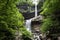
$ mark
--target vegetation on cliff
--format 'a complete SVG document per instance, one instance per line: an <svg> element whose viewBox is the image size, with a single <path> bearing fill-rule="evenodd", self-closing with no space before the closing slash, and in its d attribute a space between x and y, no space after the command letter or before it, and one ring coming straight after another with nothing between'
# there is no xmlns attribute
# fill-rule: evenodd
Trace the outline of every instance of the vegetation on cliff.
<svg viewBox="0 0 60 40"><path fill-rule="evenodd" d="M41 31L44 32L51 31L51 33L58 33L60 32L59 30L60 28L60 20L59 22L60 18L60 0L45 0L45 1L42 8L43 10L40 14L44 16L44 17L43 21L42 19L43 23L41 26ZM52 31L53 29L53 32Z"/></svg>
<svg viewBox="0 0 60 40"><path fill-rule="evenodd" d="M19 9L16 6L17 3L19 2L19 0L0 0L0 40L13 40L14 37L16 32L17 31L21 32L23 34L24 31L24 35L26 35L29 34L27 30L24 28L24 18L21 13L19 12ZM27 31L26 33L25 31ZM22 29L21 29L22 28ZM22 31L21 31L22 30Z"/></svg>

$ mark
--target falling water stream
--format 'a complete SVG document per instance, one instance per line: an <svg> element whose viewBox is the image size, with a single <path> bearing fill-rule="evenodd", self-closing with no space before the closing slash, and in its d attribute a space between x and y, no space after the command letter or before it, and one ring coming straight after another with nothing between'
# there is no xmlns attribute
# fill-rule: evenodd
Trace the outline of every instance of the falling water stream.
<svg viewBox="0 0 60 40"><path fill-rule="evenodd" d="M31 28L31 21L33 20L30 19L28 20L26 20L26 27L27 31L31 32L32 31ZM35 34L34 32L33 39L34 40L41 40L38 34L37 33Z"/></svg>
<svg viewBox="0 0 60 40"><path fill-rule="evenodd" d="M26 28L29 32L33 31L31 29L31 23L32 19L28 19L27 21L26 19ZM37 6L38 2L37 4L38 1L37 0L33 0L33 2L35 5L35 17L37 17ZM38 34L34 34L33 37L34 37L33 40L42 40L40 39Z"/></svg>
<svg viewBox="0 0 60 40"><path fill-rule="evenodd" d="M27 20L26 21L26 28L30 33L31 31L31 19Z"/></svg>
<svg viewBox="0 0 60 40"><path fill-rule="evenodd" d="M37 5L35 5L35 17L37 17Z"/></svg>

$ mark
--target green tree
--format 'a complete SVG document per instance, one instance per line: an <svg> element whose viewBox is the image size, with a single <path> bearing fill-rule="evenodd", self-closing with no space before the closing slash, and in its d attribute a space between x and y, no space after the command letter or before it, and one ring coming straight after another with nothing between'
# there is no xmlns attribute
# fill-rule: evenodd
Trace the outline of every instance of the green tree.
<svg viewBox="0 0 60 40"><path fill-rule="evenodd" d="M16 5L17 4L19 0L0 0L0 40L13 40L13 38L15 34L16 30L22 27L23 28L24 19L22 15L17 8Z"/></svg>
<svg viewBox="0 0 60 40"><path fill-rule="evenodd" d="M59 22L60 18L60 0L45 0L45 1L42 8L43 10L40 14L44 16L43 22L41 26L41 31L44 32L51 31L52 34L53 33L59 33L60 31L59 32L60 28L60 20ZM52 33L51 29L52 30L54 31Z"/></svg>

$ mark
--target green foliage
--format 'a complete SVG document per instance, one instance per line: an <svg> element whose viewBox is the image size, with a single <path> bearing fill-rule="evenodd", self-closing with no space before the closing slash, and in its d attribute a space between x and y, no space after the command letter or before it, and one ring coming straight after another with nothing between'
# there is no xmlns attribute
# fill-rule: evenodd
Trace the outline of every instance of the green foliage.
<svg viewBox="0 0 60 40"><path fill-rule="evenodd" d="M20 28L20 33L21 31L23 40L29 40L27 39L31 40L32 35L28 30L27 32L26 28Z"/></svg>
<svg viewBox="0 0 60 40"><path fill-rule="evenodd" d="M0 0L0 40L14 40L14 37L17 30L21 32L21 33L27 37L31 36L29 32L23 27L24 25L23 26L24 22L24 19L22 15L19 11L19 9L17 9L16 4L20 1L18 0Z"/></svg>
<svg viewBox="0 0 60 40"><path fill-rule="evenodd" d="M45 31L49 30L50 27L51 29L52 23L52 22L50 18L47 18L43 20L43 22L42 26L40 30L43 32L47 32Z"/></svg>
<svg viewBox="0 0 60 40"><path fill-rule="evenodd" d="M52 29L52 30L56 30L55 31L54 33L59 30L56 29L60 28L60 20L59 22L60 18L59 20L60 16L60 13L59 15L60 11L60 7L59 3L60 5L60 0L46 0L44 3L42 8L43 10L40 14L44 16L44 17L43 21L44 19L42 26L41 25L41 30L42 32L46 32Z"/></svg>
<svg viewBox="0 0 60 40"><path fill-rule="evenodd" d="M13 40L16 30L20 28L21 27L23 27L24 19L21 13L18 12L20 11L16 8L16 4L17 4L19 0L0 0L0 40ZM10 37L11 37L11 38L10 39Z"/></svg>
<svg viewBox="0 0 60 40"><path fill-rule="evenodd" d="M24 28L20 28L20 32L21 32L23 36L24 34L24 37L28 37L29 38L33 35L31 33Z"/></svg>

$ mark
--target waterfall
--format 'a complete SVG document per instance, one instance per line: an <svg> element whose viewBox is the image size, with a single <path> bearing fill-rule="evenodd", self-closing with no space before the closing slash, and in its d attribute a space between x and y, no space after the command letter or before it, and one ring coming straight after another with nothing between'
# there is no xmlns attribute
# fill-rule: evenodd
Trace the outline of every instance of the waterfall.
<svg viewBox="0 0 60 40"><path fill-rule="evenodd" d="M32 19L26 20L26 28L29 32L33 31L31 29L31 21L35 18L30 18ZM39 0L33 0L33 4L35 4L35 17L37 17L37 7ZM34 32L33 36L33 40L41 40L40 37L40 35L36 33L36 35Z"/></svg>
<svg viewBox="0 0 60 40"><path fill-rule="evenodd" d="M27 20L26 21L26 28L30 33L31 31L31 19Z"/></svg>
<svg viewBox="0 0 60 40"><path fill-rule="evenodd" d="M32 0L34 5L35 5L35 18L37 15L37 7L39 0Z"/></svg>
<svg viewBox="0 0 60 40"><path fill-rule="evenodd" d="M37 17L37 5L35 3L35 17Z"/></svg>

